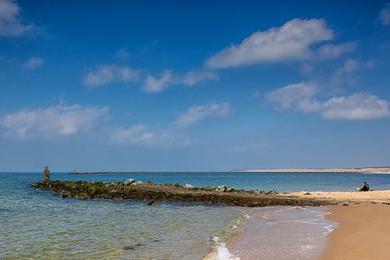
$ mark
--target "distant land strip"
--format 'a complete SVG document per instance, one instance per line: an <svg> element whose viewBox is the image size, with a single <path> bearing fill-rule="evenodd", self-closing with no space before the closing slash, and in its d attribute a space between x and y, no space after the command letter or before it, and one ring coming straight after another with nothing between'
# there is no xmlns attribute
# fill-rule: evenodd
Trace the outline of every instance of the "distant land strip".
<svg viewBox="0 0 390 260"><path fill-rule="evenodd" d="M295 168L273 169L246 169L223 171L89 171L71 172L71 174L134 174L157 173L211 173L209 172L216 173L275 173L325 173L349 173L354 174L358 173L363 174L390 174L390 165L385 167L372 167L350 168Z"/></svg>

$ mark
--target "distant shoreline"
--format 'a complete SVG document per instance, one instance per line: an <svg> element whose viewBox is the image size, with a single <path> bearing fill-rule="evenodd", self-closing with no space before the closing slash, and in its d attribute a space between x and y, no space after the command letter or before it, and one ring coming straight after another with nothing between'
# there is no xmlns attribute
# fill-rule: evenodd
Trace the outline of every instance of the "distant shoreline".
<svg viewBox="0 0 390 260"><path fill-rule="evenodd" d="M380 174L389 174L390 172L390 167L363 167L361 168L297 168L275 169L256 169L240 170L236 172L253 173L357 173Z"/></svg>
<svg viewBox="0 0 390 260"><path fill-rule="evenodd" d="M317 173L328 174L339 173L362 174L390 174L390 167L363 167L361 168L296 168L274 169L245 169L241 170L219 171L93 171L71 172L71 174L130 174L165 173L227 173L258 173L262 174L273 173Z"/></svg>

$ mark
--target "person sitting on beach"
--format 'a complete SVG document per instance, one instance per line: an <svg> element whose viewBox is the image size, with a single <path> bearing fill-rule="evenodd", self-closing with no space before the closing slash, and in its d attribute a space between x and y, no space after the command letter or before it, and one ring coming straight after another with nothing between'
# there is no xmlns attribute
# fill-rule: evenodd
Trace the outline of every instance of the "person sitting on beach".
<svg viewBox="0 0 390 260"><path fill-rule="evenodd" d="M370 190L369 186L370 185L366 182L365 181L363 187L358 190L360 191L369 191Z"/></svg>

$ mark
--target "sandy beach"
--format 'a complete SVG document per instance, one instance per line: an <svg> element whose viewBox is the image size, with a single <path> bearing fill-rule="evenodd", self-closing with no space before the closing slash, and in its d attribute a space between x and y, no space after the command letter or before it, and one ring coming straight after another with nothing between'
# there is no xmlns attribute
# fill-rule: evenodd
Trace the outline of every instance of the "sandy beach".
<svg viewBox="0 0 390 260"><path fill-rule="evenodd" d="M296 192L283 194L289 196L319 199L325 199L331 201L335 205L326 206L325 210L331 212L325 218L339 225L334 231L329 234L328 242L318 259L331 260L368 259L390 259L390 190L384 190L382 191L356 192ZM225 259L235 259L225 247L223 252L214 251L203 259L218 259L221 255L229 256ZM254 257L253 250L242 252L241 259L250 259ZM235 239L243 239L242 234L235 236ZM229 251L231 246L228 241L228 245ZM253 229L253 221L251 224Z"/></svg>
<svg viewBox="0 0 390 260"><path fill-rule="evenodd" d="M329 206L331 213L328 218L337 222L341 225L331 233L329 243L327 248L321 259L327 260L332 259L343 259L347 260L352 259L390 259L390 206L383 204L360 204L362 205L340 206Z"/></svg>
<svg viewBox="0 0 390 260"><path fill-rule="evenodd" d="M334 203L362 202L386 202L384 203L390 202L390 190L376 190L378 191L358 192L324 192L320 191L316 192L299 192L281 193L282 196L295 197L326 200L330 201Z"/></svg>
<svg viewBox="0 0 390 260"><path fill-rule="evenodd" d="M321 259L390 259L390 190L377 190L379 191L357 192L296 192L285 194L287 196L307 197L315 199L323 199L331 201L338 205L328 206L330 213L327 218L336 222L341 226L330 234L328 246Z"/></svg>

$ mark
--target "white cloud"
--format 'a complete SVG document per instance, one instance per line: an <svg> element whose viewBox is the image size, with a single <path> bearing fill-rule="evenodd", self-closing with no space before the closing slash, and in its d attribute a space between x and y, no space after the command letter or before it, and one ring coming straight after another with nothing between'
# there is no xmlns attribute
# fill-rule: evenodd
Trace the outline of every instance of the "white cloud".
<svg viewBox="0 0 390 260"><path fill-rule="evenodd" d="M0 118L0 127L5 130L6 135L19 139L24 139L36 137L61 136L73 135L74 134L92 129L98 122L107 118L108 116L108 107L86 107L79 105L69 105L59 104L59 105L29 110L26 109L15 112L6 114Z"/></svg>
<svg viewBox="0 0 390 260"><path fill-rule="evenodd" d="M162 72L162 74L158 77L152 75L148 75L145 80L143 88L144 91L149 92L156 93L161 92L167 88L172 85L176 85L177 84L177 80L174 75L172 71L167 70Z"/></svg>
<svg viewBox="0 0 390 260"><path fill-rule="evenodd" d="M219 78L218 74L212 71L200 70L191 70L183 75L181 79L183 85L184 84L186 86L193 86L200 83L200 82L210 80L218 80Z"/></svg>
<svg viewBox="0 0 390 260"><path fill-rule="evenodd" d="M327 76L330 85L338 88L346 86L355 84L357 80L357 78L356 73L362 70L372 68L374 64L370 61L368 62L364 62L354 59L347 59L345 62L335 69L335 71Z"/></svg>
<svg viewBox="0 0 390 260"><path fill-rule="evenodd" d="M20 8L16 2L12 0L0 0L0 37L19 37L24 35L28 33L34 32L37 28L30 24L26 24L21 20L20 15Z"/></svg>
<svg viewBox="0 0 390 260"><path fill-rule="evenodd" d="M321 101L316 97L317 93L317 89L313 84L303 82L296 84L292 84L282 88L273 91L267 94L268 101L276 104L279 109L288 110L293 110L308 113L316 113L320 115L324 118L331 119L358 120L365 120L383 118L390 116L390 102L379 98L377 96L365 93L357 93L345 96L332 97L325 101Z"/></svg>
<svg viewBox="0 0 390 260"><path fill-rule="evenodd" d="M83 84L89 87L97 87L115 83L131 83L135 82L139 79L141 74L141 70L126 66L119 66L114 64L112 65L101 65L97 66L95 70L90 71L84 76L82 80Z"/></svg>
<svg viewBox="0 0 390 260"><path fill-rule="evenodd" d="M335 59L340 57L343 55L353 52L356 48L356 43L352 42L346 42L348 43L334 44L327 44L320 46L317 50L317 57L321 60L326 60Z"/></svg>
<svg viewBox="0 0 390 260"><path fill-rule="evenodd" d="M347 96L337 97L332 97L327 101L322 104L322 116L326 118L333 119L362 120L382 118L390 116L390 102L386 100L380 99L376 96L365 93L358 93Z"/></svg>
<svg viewBox="0 0 390 260"><path fill-rule="evenodd" d="M128 59L129 55L127 48L124 47L120 49L115 53L115 57L119 59L124 60Z"/></svg>
<svg viewBox="0 0 390 260"><path fill-rule="evenodd" d="M151 144L155 136L155 135L152 131L148 131L146 130L144 125L140 124L134 126L126 128L120 128L115 130L112 134L110 139L112 143L122 145L138 145Z"/></svg>
<svg viewBox="0 0 390 260"><path fill-rule="evenodd" d="M192 70L183 74L177 74L170 70L165 70L158 76L148 75L145 80L143 87L143 90L147 92L156 93L161 92L166 89L173 86L181 85L190 87L198 84L204 81L211 80L216 80L220 77L214 72L205 70Z"/></svg>
<svg viewBox="0 0 390 260"><path fill-rule="evenodd" d="M230 111L230 107L229 103L214 103L198 106L192 106L186 111L180 114L179 115L173 124L175 127L182 128L188 127L194 124L199 121L212 117L224 117L228 115Z"/></svg>
<svg viewBox="0 0 390 260"><path fill-rule="evenodd" d="M43 65L44 62L42 58L38 57L31 57L23 64L23 68L29 70L34 70Z"/></svg>
<svg viewBox="0 0 390 260"><path fill-rule="evenodd" d="M390 3L387 3L385 7L380 11L379 15L379 19L383 25L390 25Z"/></svg>
<svg viewBox="0 0 390 260"><path fill-rule="evenodd" d="M192 144L192 141L184 137L178 133L167 130L158 132L149 130L142 124L138 124L130 127L125 127L119 128L113 131L110 137L110 142L115 145L132 146L170 146L187 146Z"/></svg>
<svg viewBox="0 0 390 260"><path fill-rule="evenodd" d="M206 62L206 66L212 68L222 68L235 67L259 63L298 60L305 60L311 58L312 54L312 46L325 41L331 40L334 34L332 30L328 28L324 19L311 19L307 20L297 19L293 19L280 27L272 28L265 31L259 31L244 39L240 44L231 46L226 48L210 58Z"/></svg>
<svg viewBox="0 0 390 260"><path fill-rule="evenodd" d="M316 95L317 89L315 85L310 83L300 82L302 83L293 84L277 89L271 92L267 93L266 97L268 101L277 104L279 109L287 110L290 109L299 111L304 112L309 112L318 111L320 104L314 100L314 96Z"/></svg>

